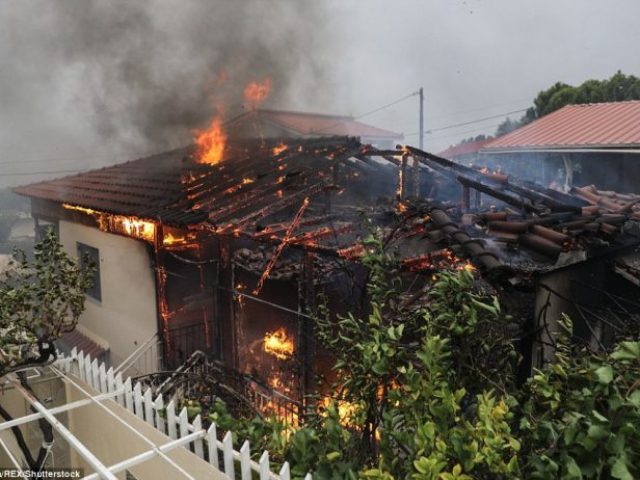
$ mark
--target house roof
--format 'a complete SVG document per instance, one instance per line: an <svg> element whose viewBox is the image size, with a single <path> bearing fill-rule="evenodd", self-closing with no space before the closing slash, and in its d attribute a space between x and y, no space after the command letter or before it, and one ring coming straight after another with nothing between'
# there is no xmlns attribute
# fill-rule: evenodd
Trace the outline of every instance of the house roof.
<svg viewBox="0 0 640 480"><path fill-rule="evenodd" d="M622 227L629 220L640 221L640 197L599 191L591 187L565 194L527 181L462 165L411 147L398 150L380 151L347 137L294 140L284 150L258 140L231 147L224 161L215 165L195 163L195 147L188 147L106 168L14 189L21 194L111 214L128 215L216 234L250 239L268 246L284 242L306 250L328 253L333 258L357 259L363 250L362 239L368 234L360 215L364 211L372 223L398 234L398 247L408 269L433 269L432 252L452 248L488 271L499 271L505 265L515 272L521 263L526 268L553 268L563 252L599 251L630 242L638 244L638 238L628 239ZM404 154L419 159L427 191L436 184L436 197L397 204L398 167ZM495 216L477 212L472 222L459 204L458 184L493 197L492 206L504 209ZM304 207L304 213L291 238L287 232ZM392 227L408 215L412 216L403 229ZM514 248L522 262L514 262ZM571 255L571 261L581 261L579 256Z"/></svg>
<svg viewBox="0 0 640 480"><path fill-rule="evenodd" d="M159 220L168 225L185 226L201 223L206 220L217 225L240 219L259 208L269 204L285 206L301 202L305 194L311 196L321 194L332 187L331 172L336 162L341 162L341 174L352 174L355 180L362 172L386 171L385 167L364 157L360 161L354 158L364 147L356 139L349 137L299 139L281 151L274 150L275 144L255 140L229 146L224 161L215 165L201 164L195 161L195 147L191 146L95 170L15 188L15 192L26 196L58 202L106 213L136 217L148 220ZM363 174L359 181L350 182L351 186L364 190L365 179Z"/></svg>
<svg viewBox="0 0 640 480"><path fill-rule="evenodd" d="M510 133L498 138L483 147L483 151L493 153L508 151L527 151L551 149L603 149L640 147L640 101L627 101L622 102L570 105L566 106Z"/></svg>
<svg viewBox="0 0 640 480"><path fill-rule="evenodd" d="M261 109L245 113L229 121L226 125L231 125L244 120L257 118L262 121L274 124L299 135L330 136L353 136L351 137L402 139L402 134L383 129L367 124L358 121L351 116L323 114L307 112Z"/></svg>
<svg viewBox="0 0 640 480"><path fill-rule="evenodd" d="M468 142L460 143L456 145L451 146L442 152L438 153L439 156L446 158L455 158L460 156L478 153L480 149L495 139L491 138L487 139L479 140Z"/></svg>

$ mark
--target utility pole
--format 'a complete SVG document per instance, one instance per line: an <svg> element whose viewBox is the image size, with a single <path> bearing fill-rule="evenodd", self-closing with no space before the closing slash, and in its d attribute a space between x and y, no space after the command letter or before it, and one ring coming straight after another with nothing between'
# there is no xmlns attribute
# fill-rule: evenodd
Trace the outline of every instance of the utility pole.
<svg viewBox="0 0 640 480"><path fill-rule="evenodd" d="M419 113L419 146L420 150L424 150L424 97L423 86L419 90L419 100L420 104Z"/></svg>

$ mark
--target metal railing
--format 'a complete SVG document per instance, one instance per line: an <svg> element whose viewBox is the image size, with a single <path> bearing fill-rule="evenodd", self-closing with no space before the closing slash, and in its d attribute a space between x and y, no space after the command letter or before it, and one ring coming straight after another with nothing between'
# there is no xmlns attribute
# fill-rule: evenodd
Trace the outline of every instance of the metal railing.
<svg viewBox="0 0 640 480"><path fill-rule="evenodd" d="M155 372L163 369L162 345L157 333L155 333L141 344L125 359L117 362L117 358L110 358L110 362L112 366L116 365L114 369L114 375L120 372L126 377L136 377Z"/></svg>
<svg viewBox="0 0 640 480"><path fill-rule="evenodd" d="M288 424L297 427L302 423L304 410L302 402L297 401L265 385L251 376L233 370L218 361L210 359L202 352L195 352L185 364L187 371L209 376L230 387L250 402L255 410L263 415L274 415Z"/></svg>

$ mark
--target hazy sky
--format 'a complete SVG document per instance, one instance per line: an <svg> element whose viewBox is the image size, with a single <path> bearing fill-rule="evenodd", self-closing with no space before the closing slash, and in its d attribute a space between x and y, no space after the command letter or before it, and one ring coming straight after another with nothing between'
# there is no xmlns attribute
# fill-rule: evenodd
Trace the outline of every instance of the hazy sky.
<svg viewBox="0 0 640 480"><path fill-rule="evenodd" d="M156 0L151 2L44 0L0 0L0 184L25 184L43 177L39 175L8 176L25 172L59 172L111 163L188 142L192 129L203 124L221 102L228 117L238 112L242 85L252 78L274 77L274 93L269 107L359 115L405 96L423 86L426 98L426 129L433 129L529 107L536 93L559 80L575 85L589 78L606 79L618 70L640 76L640 57L635 50L640 43L640 2L636 0L597 1L593 0L395 0L292 0L202 1ZM417 144L417 97L363 119L372 124L407 134L407 143ZM493 132L500 118L426 135L426 149L437 152L464 137ZM222 70L230 76L223 86L216 83Z"/></svg>

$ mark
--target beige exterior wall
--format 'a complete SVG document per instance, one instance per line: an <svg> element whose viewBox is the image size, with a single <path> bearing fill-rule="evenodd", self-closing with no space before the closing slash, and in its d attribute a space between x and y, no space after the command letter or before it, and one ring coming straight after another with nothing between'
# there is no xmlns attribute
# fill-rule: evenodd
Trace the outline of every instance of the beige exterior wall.
<svg viewBox="0 0 640 480"><path fill-rule="evenodd" d="M171 442L170 438L112 400L102 401L103 408L95 404L85 405L57 415L62 424L104 465L110 466L156 447ZM40 400L54 391L53 402L46 405L50 408L88 398L86 394L95 395L99 393L77 378L72 378L85 392L58 378L50 378L40 383L34 379L30 383ZM228 479L225 475L183 446L170 451L166 455L193 478L219 480ZM81 468L87 476L95 471L54 428L54 454L49 458L47 466L61 468ZM129 469L138 480L149 480L186 478L179 469L164 459L157 456ZM19 418L32 413L26 400L16 389L9 387L0 393L0 403L13 418ZM33 455L37 455L42 442L42 435L36 420L19 426ZM11 430L2 430L0 437L17 461L26 467L22 453ZM3 448L0 448L0 468L10 468L14 466ZM116 475L118 479L125 480L127 475L123 472Z"/></svg>
<svg viewBox="0 0 640 480"><path fill-rule="evenodd" d="M68 412L68 427L79 440L105 465L109 466L149 450L156 446L168 443L171 439L112 400L105 400L102 404L124 422L118 421L104 409L94 405L85 406ZM165 454L193 478L200 479L222 480L228 477L200 458L183 447L179 447ZM128 470L139 480L148 480L185 478L178 469L165 460L157 456ZM70 466L85 468L85 474L94 472L76 451L71 451ZM67 385L67 403L85 398L85 396L72 386ZM94 394L98 393L83 382L81 387ZM119 479L125 480L126 476L124 472L117 475Z"/></svg>
<svg viewBox="0 0 640 480"><path fill-rule="evenodd" d="M86 309L79 321L80 331L101 344L107 343L110 351L112 362L116 364L123 360L157 331L157 322L155 278L149 253L143 241L104 232L96 228L61 220L59 226L61 243L65 251L73 257L77 257L77 241L99 249L100 266L101 302L88 296L85 305Z"/></svg>

